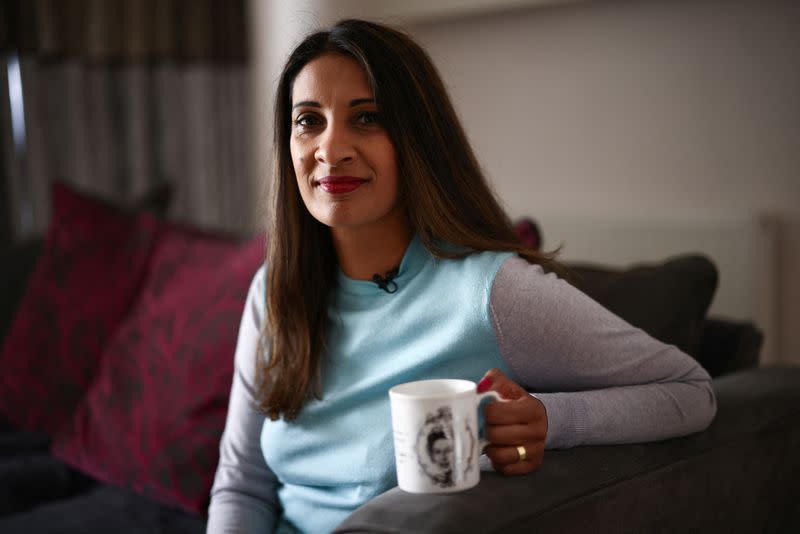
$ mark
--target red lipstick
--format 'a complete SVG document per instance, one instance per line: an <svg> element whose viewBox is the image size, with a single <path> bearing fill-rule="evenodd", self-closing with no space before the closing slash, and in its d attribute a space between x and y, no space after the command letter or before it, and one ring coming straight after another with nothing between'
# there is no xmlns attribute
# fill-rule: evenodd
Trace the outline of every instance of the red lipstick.
<svg viewBox="0 0 800 534"><path fill-rule="evenodd" d="M351 176L327 176L318 180L318 184L325 192L333 194L342 194L351 192L357 189L368 180Z"/></svg>

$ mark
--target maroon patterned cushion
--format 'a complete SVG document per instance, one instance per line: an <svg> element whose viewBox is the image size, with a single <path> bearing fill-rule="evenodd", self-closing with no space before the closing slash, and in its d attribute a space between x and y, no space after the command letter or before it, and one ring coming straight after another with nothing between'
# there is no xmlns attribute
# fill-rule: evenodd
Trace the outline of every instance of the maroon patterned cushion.
<svg viewBox="0 0 800 534"><path fill-rule="evenodd" d="M54 454L99 479L129 488L156 499L203 513L206 509L227 408L236 338L248 287L263 258L263 236L243 243L173 227L164 232L153 254L149 275L130 315L114 335L105 351L99 375L69 425L54 440Z"/></svg>
<svg viewBox="0 0 800 534"><path fill-rule="evenodd" d="M21 428L54 433L60 424L68 418L91 382L106 342L129 310L141 285L159 226L152 216L127 213L90 197L78 193L61 184L54 184L52 191L51 225L41 253L0 354L0 413Z"/></svg>

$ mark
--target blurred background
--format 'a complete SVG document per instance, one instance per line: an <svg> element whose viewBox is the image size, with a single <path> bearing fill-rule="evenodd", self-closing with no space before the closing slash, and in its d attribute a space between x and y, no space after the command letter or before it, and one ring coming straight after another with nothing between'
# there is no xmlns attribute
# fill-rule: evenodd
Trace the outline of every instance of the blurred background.
<svg viewBox="0 0 800 534"><path fill-rule="evenodd" d="M175 186L170 217L208 228L249 234L259 229L270 158L271 102L277 75L288 52L308 32L350 15L401 26L426 47L441 72L481 163L513 218L528 216L540 222L546 249L564 245L562 258L622 266L690 251L708 254L720 269L720 285L711 313L756 322L766 335L762 363L800 363L800 3L795 0L339 0L7 0L0 3L0 39L5 61L0 73L0 118L3 150L0 154L0 244L44 233L48 223L49 182L57 178L114 200L129 202L161 183Z"/></svg>

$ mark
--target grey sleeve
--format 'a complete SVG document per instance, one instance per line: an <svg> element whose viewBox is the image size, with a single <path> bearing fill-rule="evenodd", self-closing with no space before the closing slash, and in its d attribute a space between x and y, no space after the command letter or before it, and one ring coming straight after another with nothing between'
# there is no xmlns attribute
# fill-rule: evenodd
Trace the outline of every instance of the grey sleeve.
<svg viewBox="0 0 800 534"><path fill-rule="evenodd" d="M545 448L567 448L580 445L629 443L660 440L701 431L709 425L716 412L716 402L709 375L696 361L672 345L666 345L624 321L566 282L519 257L512 257L505 261L493 282L489 310L502 356L520 384L544 404L549 422Z"/></svg>
<svg viewBox="0 0 800 534"><path fill-rule="evenodd" d="M276 492L278 481L265 462L260 445L260 437L264 416L256 410L254 381L257 345L259 341L260 326L264 311L264 267L256 273L250 287L240 327L235 355L233 380L225 428L220 443L220 458L211 493L207 534L260 533L272 533L281 507Z"/></svg>

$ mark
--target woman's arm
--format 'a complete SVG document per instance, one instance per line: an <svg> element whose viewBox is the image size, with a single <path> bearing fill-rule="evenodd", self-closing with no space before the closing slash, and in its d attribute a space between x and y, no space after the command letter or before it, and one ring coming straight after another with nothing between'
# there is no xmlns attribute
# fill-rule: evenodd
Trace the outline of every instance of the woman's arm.
<svg viewBox="0 0 800 534"><path fill-rule="evenodd" d="M278 483L275 476L264 461L260 445L260 438L264 416L256 410L254 381L257 347L261 322L264 310L264 268L256 273L249 291L240 327L235 355L234 373L226 424L220 445L220 459L212 489L207 530L208 534L265 533L272 532L280 510L276 489Z"/></svg>
<svg viewBox="0 0 800 534"><path fill-rule="evenodd" d="M696 361L673 346L664 344L619 318L554 274L544 274L541 268L515 256L506 261L498 272L492 287L490 311L502 356L518 382L543 403L547 414L546 448L567 448L579 445L628 443L658 440L684 435L706 429L716 413L716 403L709 376Z"/></svg>

